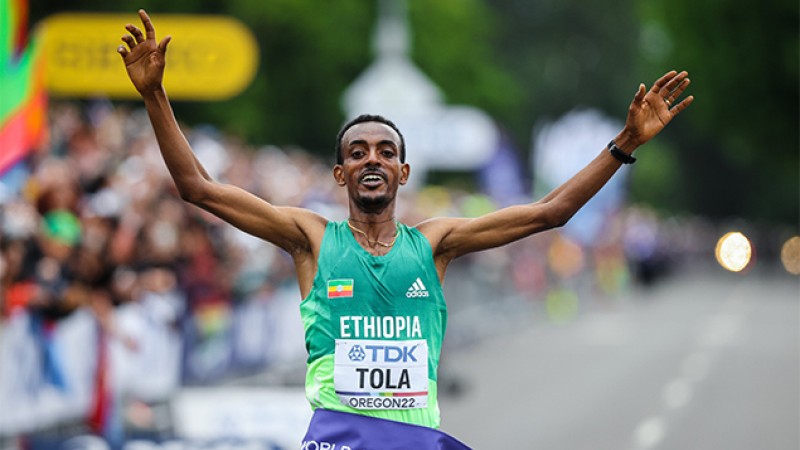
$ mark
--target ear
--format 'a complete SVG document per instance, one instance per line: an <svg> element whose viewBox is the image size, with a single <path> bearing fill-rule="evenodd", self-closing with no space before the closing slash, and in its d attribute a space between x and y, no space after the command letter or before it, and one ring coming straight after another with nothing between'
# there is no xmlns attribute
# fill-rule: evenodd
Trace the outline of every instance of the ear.
<svg viewBox="0 0 800 450"><path fill-rule="evenodd" d="M338 164L336 164L333 168L333 176L337 184L342 187L346 185L346 182L342 165Z"/></svg>
<svg viewBox="0 0 800 450"><path fill-rule="evenodd" d="M408 181L410 175L411 169L410 165L407 163L403 163L401 166L401 170L400 174L399 183L401 185L405 185Z"/></svg>

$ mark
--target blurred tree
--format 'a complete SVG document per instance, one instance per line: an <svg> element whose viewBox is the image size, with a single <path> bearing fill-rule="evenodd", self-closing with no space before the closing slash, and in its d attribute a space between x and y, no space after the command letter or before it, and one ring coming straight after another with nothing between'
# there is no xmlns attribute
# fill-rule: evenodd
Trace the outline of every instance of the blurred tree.
<svg viewBox="0 0 800 450"><path fill-rule="evenodd" d="M172 102L180 121L191 124L210 123L253 144L297 145L319 153L330 151L334 137L343 118L339 105L339 97L346 86L369 61L368 42L366 38L370 35L374 4L369 0L345 0L337 2L316 2L309 0L276 0L265 2L254 0L223 2L208 0L175 0L167 3L150 0L122 0L112 4L95 0L78 0L66 6L45 0L46 6L39 5L42 12L77 11L133 13L140 8L147 9L158 28L158 14L178 13L223 14L235 17L251 29L260 46L260 67L252 84L240 95L231 99L212 103L183 101ZM162 38L170 31L156 28ZM120 35L125 33L121 23Z"/></svg>
<svg viewBox="0 0 800 450"><path fill-rule="evenodd" d="M148 9L157 25L157 16L161 13L203 13L228 14L242 21L253 31L260 45L261 66L255 80L245 92L233 99L216 103L174 102L176 115L186 123L210 122L255 144L298 145L326 157L331 154L334 138L344 118L340 102L343 91L371 62L371 41L376 12L376 2L372 0L345 0L334 2L319 2L311 0L240 0L233 2L178 0L166 3L149 0L121 0L112 4L95 0L77 0L66 6L53 0L41 0L31 14L33 22L55 12L67 11L118 12L132 13L139 8ZM479 0L430 4L419 0L412 3L412 28L423 30L415 43L415 56L432 64L446 93L450 92L448 80L456 84L454 99L478 100L500 112L513 98L508 89L496 89L498 79L503 80L504 74L492 61L487 39L490 29L483 23L489 11ZM159 30L162 37L169 30Z"/></svg>
<svg viewBox="0 0 800 450"><path fill-rule="evenodd" d="M533 2L514 0L486 0L498 17L491 46L502 67L509 71L519 87L514 92L519 98L518 104L497 114L512 131L518 143L529 145L533 124L540 120L554 120L576 107L589 107L600 108L615 117L623 118L639 80L634 63L637 56L636 38L639 29L632 0L618 0L610 2L585 2L577 0L540 0Z"/></svg>
<svg viewBox="0 0 800 450"><path fill-rule="evenodd" d="M799 3L793 0L769 0L756 6L739 1L697 0L690 2L640 2L640 7L644 25L639 41L643 57L641 66L645 72L666 66L689 69L693 83L690 90L698 99L671 135L675 136L676 172L665 187L674 191L685 209L719 218L747 217L769 223L786 223L796 228L800 222L800 121L799 30L800 18Z"/></svg>
<svg viewBox="0 0 800 450"><path fill-rule="evenodd" d="M414 60L444 91L449 103L474 105L486 110L508 130L520 150L527 147L537 120L552 120L578 106L597 107L622 120L637 83L648 82L672 67L689 69L698 102L654 143L636 167L633 178L635 199L671 210L718 216L750 216L797 225L800 185L798 178L798 2L777 0L747 8L741 1L697 0L693 2L635 2L631 0L588 3L575 0L464 0L448 2L409 0ZM72 0L68 6L54 0L31 1L31 22L60 11L133 12L142 6L156 16L160 13L204 13L229 14L249 25L261 46L261 65L256 80L241 96L220 103L177 102L176 113L183 122L210 122L255 144L299 145L327 157L343 117L340 103L342 91L371 63L371 42L376 10L375 0L344 0L333 2L290 0L218 2L213 0L131 1Z"/></svg>
<svg viewBox="0 0 800 450"><path fill-rule="evenodd" d="M499 15L503 12L491 8L482 0L463 0L456 2L434 2L417 0L408 2L413 42L412 59L444 92L447 103L476 106L483 109L504 124L515 118L528 96L525 90L527 86L514 75L515 67L504 64L502 53L497 51L501 41L497 38L504 26L505 19ZM524 126L531 126L529 121Z"/></svg>

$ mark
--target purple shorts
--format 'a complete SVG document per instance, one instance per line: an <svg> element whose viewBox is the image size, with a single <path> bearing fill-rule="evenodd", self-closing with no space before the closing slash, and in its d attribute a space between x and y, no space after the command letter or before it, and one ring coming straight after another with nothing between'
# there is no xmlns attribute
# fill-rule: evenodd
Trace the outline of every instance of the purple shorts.
<svg viewBox="0 0 800 450"><path fill-rule="evenodd" d="M310 422L300 450L471 450L467 446L454 438L436 429L389 420L342 412L322 409L316 409Z"/></svg>

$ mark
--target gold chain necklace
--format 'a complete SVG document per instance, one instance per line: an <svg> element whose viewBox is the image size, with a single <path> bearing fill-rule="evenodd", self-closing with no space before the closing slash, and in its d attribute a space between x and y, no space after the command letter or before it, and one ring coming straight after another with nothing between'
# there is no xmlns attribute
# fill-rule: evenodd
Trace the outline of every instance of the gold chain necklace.
<svg viewBox="0 0 800 450"><path fill-rule="evenodd" d="M397 225L393 238L390 243L383 242L379 240L371 240L366 232L354 226L350 223L350 219L347 219L347 224L350 229L363 235L367 241L368 245L373 249L377 244L386 248L391 248L394 244L398 236L398 232Z"/></svg>

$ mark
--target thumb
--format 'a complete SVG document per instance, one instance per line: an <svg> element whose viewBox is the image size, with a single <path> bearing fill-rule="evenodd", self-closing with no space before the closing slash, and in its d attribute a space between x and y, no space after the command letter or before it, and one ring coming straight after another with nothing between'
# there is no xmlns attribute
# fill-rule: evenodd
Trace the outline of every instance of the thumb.
<svg viewBox="0 0 800 450"><path fill-rule="evenodd" d="M634 114L641 110L643 101L646 94L646 88L644 84L640 84L638 89L629 107L629 114L634 113Z"/></svg>
<svg viewBox="0 0 800 450"><path fill-rule="evenodd" d="M642 101L646 93L646 88L644 84L640 83L638 90L635 95L634 99L637 103Z"/></svg>

